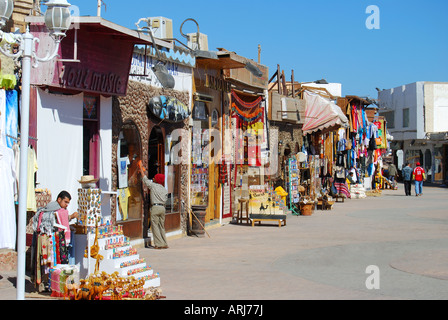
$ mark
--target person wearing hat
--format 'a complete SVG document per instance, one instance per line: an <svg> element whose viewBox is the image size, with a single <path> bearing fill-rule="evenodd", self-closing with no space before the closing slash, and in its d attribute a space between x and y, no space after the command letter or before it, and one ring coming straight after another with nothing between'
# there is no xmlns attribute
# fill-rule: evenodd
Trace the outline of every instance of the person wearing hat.
<svg viewBox="0 0 448 320"><path fill-rule="evenodd" d="M416 165L416 167L413 172L413 178L415 182L415 190L416 196L420 196L422 195L423 181L426 180L425 170L421 167L419 162L417 162Z"/></svg>
<svg viewBox="0 0 448 320"><path fill-rule="evenodd" d="M142 178L142 182L147 186L150 191L150 213L151 227L154 240L154 249L167 249L168 247L165 230L165 215L166 211L165 206L167 199L168 192L164 186L165 178L164 174L155 174L153 181L149 179L144 173L142 166L139 166L139 170L141 174Z"/></svg>

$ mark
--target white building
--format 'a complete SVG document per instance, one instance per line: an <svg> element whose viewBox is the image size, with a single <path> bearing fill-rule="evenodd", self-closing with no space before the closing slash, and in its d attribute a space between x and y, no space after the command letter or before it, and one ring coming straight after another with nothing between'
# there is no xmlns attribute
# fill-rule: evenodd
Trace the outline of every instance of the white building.
<svg viewBox="0 0 448 320"><path fill-rule="evenodd" d="M429 82L421 81L378 92L378 99L380 107L379 114L386 118L389 132L394 138L392 145L400 168L404 163L409 162L413 165L417 162L421 163L427 172L429 182L444 183L447 178L448 126L448 82Z"/></svg>

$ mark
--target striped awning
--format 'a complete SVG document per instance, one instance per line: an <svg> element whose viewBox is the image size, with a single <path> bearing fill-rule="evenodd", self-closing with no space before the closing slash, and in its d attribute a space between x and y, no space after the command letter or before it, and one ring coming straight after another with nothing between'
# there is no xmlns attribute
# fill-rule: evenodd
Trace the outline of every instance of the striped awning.
<svg viewBox="0 0 448 320"><path fill-rule="evenodd" d="M310 91L304 91L303 97L306 103L304 124L302 130L304 135L335 126L349 127L349 120L343 113L339 106L330 100Z"/></svg>

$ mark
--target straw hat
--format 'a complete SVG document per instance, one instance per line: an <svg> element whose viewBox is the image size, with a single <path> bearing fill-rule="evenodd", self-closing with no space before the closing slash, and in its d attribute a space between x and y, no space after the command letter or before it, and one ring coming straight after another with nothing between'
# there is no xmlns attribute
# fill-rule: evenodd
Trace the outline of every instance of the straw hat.
<svg viewBox="0 0 448 320"><path fill-rule="evenodd" d="M100 179L95 179L93 175L89 175L85 176L82 176L80 181L79 179L78 181L79 183L84 184L91 183L95 183Z"/></svg>

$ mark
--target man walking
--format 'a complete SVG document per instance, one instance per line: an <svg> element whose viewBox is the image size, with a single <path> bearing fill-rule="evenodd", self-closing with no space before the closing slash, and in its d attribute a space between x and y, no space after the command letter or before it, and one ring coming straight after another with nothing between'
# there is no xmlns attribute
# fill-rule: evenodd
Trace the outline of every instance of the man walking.
<svg viewBox="0 0 448 320"><path fill-rule="evenodd" d="M404 182L404 187L406 196L411 196L411 183L412 179L413 171L408 162L402 170L402 174Z"/></svg>
<svg viewBox="0 0 448 320"><path fill-rule="evenodd" d="M421 167L419 162L417 162L416 165L416 167L413 172L413 178L415 182L415 188L416 196L420 196L422 195L423 181L426 180L425 170Z"/></svg>
<svg viewBox="0 0 448 320"><path fill-rule="evenodd" d="M395 191L396 187L396 177L398 176L398 172L396 167L395 164L391 163L389 165L389 170L388 168L389 174L389 179L392 183L392 187Z"/></svg>

